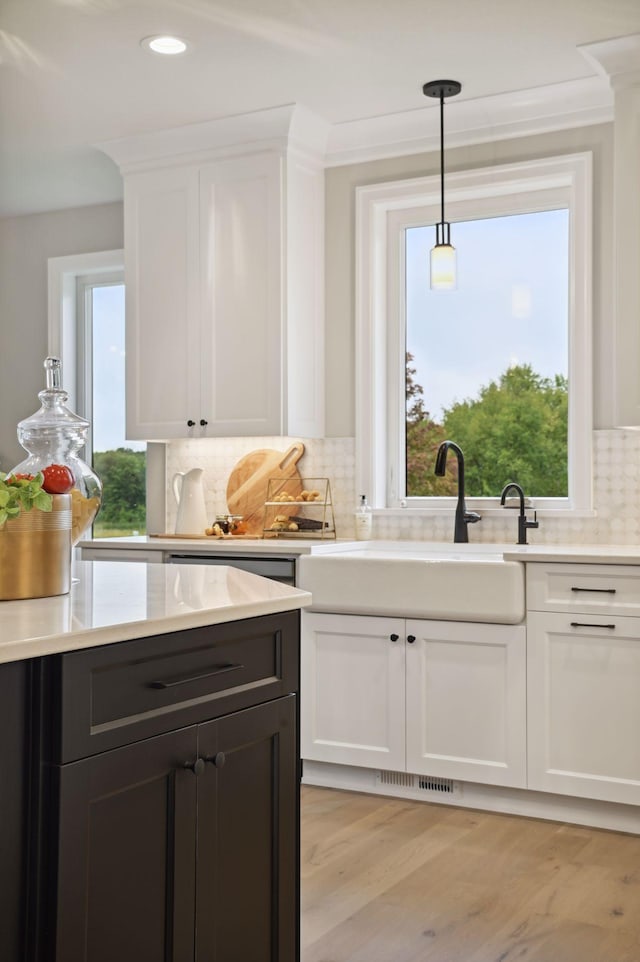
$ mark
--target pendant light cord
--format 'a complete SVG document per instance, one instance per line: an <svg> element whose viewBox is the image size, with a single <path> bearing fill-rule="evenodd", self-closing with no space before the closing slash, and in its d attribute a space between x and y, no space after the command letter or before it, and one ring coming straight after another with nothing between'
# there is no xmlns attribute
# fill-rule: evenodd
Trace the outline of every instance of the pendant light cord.
<svg viewBox="0 0 640 962"><path fill-rule="evenodd" d="M444 179L445 175L444 164L444 96L441 92L440 99L440 153L441 175L441 219L443 234L444 232Z"/></svg>

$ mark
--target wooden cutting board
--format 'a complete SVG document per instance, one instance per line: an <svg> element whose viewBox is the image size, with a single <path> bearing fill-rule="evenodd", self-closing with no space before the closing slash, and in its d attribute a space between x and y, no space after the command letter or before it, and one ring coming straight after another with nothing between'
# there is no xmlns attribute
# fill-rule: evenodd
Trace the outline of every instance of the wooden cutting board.
<svg viewBox="0 0 640 962"><path fill-rule="evenodd" d="M265 511L264 506L267 495L268 483L270 478L281 478L289 481L285 489L294 496L302 490L301 478L296 466L305 449L303 442L295 442L284 452L271 449L259 449L244 456L233 468L228 481L226 494L229 513L242 516L246 525L246 534L262 536ZM287 506L287 514L295 514L299 510L299 506Z"/></svg>

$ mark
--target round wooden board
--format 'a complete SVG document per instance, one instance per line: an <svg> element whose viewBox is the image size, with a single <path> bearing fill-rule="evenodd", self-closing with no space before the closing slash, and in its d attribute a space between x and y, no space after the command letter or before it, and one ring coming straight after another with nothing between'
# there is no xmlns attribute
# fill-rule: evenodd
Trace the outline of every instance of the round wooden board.
<svg viewBox="0 0 640 962"><path fill-rule="evenodd" d="M229 514L241 515L246 526L246 533L254 536L263 534L264 508L269 482L272 477L288 481L286 490L295 496L302 490L301 477L297 468L297 463L304 453L304 443L296 442L283 452L272 449L258 449L244 456L233 468L228 481L226 494ZM300 510L299 506L287 506L288 513L293 514Z"/></svg>

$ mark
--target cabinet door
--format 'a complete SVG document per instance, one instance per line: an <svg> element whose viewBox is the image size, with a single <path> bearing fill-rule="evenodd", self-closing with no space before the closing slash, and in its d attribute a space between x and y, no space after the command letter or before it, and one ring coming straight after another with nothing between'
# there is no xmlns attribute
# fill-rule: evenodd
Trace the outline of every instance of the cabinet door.
<svg viewBox="0 0 640 962"><path fill-rule="evenodd" d="M361 616L319 614L302 612L301 670L302 758L400 771L405 771L405 647L404 620Z"/></svg>
<svg viewBox="0 0 640 962"><path fill-rule="evenodd" d="M59 767L59 831L57 885L51 895L50 918L58 917L54 949L49 937L54 925L45 934L41 958L47 962L183 962L193 958L194 946L196 776L183 766L196 758L197 730L195 726Z"/></svg>
<svg viewBox="0 0 640 962"><path fill-rule="evenodd" d="M416 641L407 644L407 770L411 772L505 786L524 787L526 783L526 636L524 626L514 626L445 622L407 621L406 635Z"/></svg>
<svg viewBox="0 0 640 962"><path fill-rule="evenodd" d="M203 387L203 416L208 422L208 433L220 436L266 436L282 434L283 324L282 310L281 159L276 152L259 152L243 157L234 157L205 165L200 170L201 290L203 342L201 360L201 375Z"/></svg>
<svg viewBox="0 0 640 962"><path fill-rule="evenodd" d="M199 754L208 760L204 774L198 780L198 808L196 962L293 962L298 958L299 876L299 832L297 722L297 696L291 695L205 724L199 727Z"/></svg>
<svg viewBox="0 0 640 962"><path fill-rule="evenodd" d="M162 439L191 436L192 431L186 423L206 418L201 409L200 367L202 356L198 294L199 223L198 218L198 176L196 168L186 167L134 174L127 177L125 187L126 361L127 437L133 439Z"/></svg>
<svg viewBox="0 0 640 962"><path fill-rule="evenodd" d="M528 620L528 788L635 805L640 804L640 697L640 619L614 616L529 612Z"/></svg>

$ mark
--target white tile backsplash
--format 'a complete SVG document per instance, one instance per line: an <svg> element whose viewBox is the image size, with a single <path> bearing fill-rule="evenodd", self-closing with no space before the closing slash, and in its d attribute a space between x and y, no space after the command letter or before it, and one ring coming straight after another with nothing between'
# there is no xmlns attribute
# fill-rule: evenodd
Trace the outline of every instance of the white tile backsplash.
<svg viewBox="0 0 640 962"><path fill-rule="evenodd" d="M532 544L639 544L640 537L640 431L624 430L599 430L593 434L594 474L593 479L594 515L589 517L548 517L540 519L540 527L528 533ZM244 455L256 449L268 448L284 452L292 442L288 439L279 437L183 440L168 443L166 461L167 483L167 532L175 530L176 504L172 489L174 473L196 467L204 468L207 510L211 518L227 511L226 496L227 481L234 466ZM353 438L330 438L319 440L304 440L305 452L297 466L302 477L328 477L331 486L338 537L354 538L353 514L357 495L355 488L355 444ZM373 538L448 541L453 537L453 511L421 518L395 514L374 516ZM471 540L481 542L512 542L518 529L514 511L507 515L485 516L482 522L470 529Z"/></svg>
<svg viewBox="0 0 640 962"><path fill-rule="evenodd" d="M257 449L270 449L285 452L291 443L291 439L279 437L252 437L252 438L206 439L174 441L167 444L166 459L167 489L167 533L175 529L177 507L171 483L176 472L196 467L203 468L206 494L206 507L211 518L227 512L226 489L229 476L236 463L246 454ZM329 479L333 501L336 530L339 537L353 537L354 484L355 470L354 442L352 438L331 438L320 440L304 440L305 452L296 467L302 477Z"/></svg>

